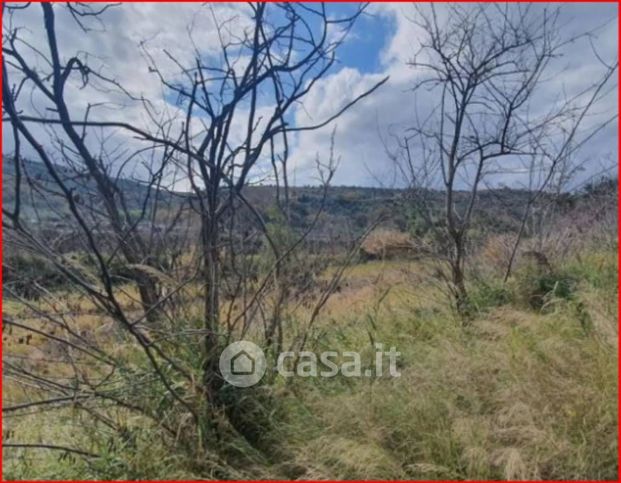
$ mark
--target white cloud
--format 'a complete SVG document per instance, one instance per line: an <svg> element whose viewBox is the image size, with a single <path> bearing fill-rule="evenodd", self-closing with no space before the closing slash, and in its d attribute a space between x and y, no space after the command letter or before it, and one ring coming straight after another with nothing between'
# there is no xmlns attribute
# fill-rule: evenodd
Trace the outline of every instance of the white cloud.
<svg viewBox="0 0 621 483"><path fill-rule="evenodd" d="M415 105L420 109L433 104L434 98L414 97L410 89L417 73L406 65L415 51L420 32L409 19L413 14L411 5L382 3L371 5L371 12L393 29L384 48L378 53L383 72L366 75L344 62L344 67L318 82L295 113L296 125L310 124L326 119L351 99L388 74L391 79L376 92L352 108L332 125L317 131L299 133L292 140L291 166L296 170L290 177L300 184L313 182L315 156L327 158L333 127L337 127L336 152L342 158L335 182L339 184L377 184L377 178L390 185L392 172L380 136L411 123ZM225 37L244 30L249 24L248 9L244 4L126 3L105 12L103 26L89 21L94 30L86 34L78 29L64 6L56 5L59 42L65 59L77 52L95 53L97 57L89 57L89 63L104 74L115 79L135 96L150 99L156 111L181 117L181 112L170 99L164 99L164 91L156 75L148 71L150 62L141 52L141 44L168 76L180 75L179 70L170 57L186 65L194 57L191 40L203 56L215 59L219 54L219 41L213 18L233 20L222 32ZM592 41L603 59L617 59L617 6L604 4L562 5L563 33L570 35L579 31L600 27ZM569 46L564 57L558 60L541 101L542 105L565 88L569 92L577 92L595 79L601 70L586 38ZM70 88L70 108L75 116L82 116L89 103L102 102L106 105L94 108L92 116L102 120L122 120L147 127L150 123L142 105L114 91L97 92L91 86L82 89L76 77ZM41 6L32 3L27 9L16 12L13 19L5 14L4 21L27 27L22 33L27 41L38 48L45 48ZM590 145L587 155L596 161L612 153L611 163L616 163L616 125ZM118 143L133 143L132 138L118 132L113 139ZM46 100L37 97L32 100L38 111L45 112ZM4 133L5 152L11 150L11 138ZM613 93L606 103L616 109L616 98ZM242 112L236 128L243 129ZM439 15L443 15L443 6L438 6ZM241 58L238 67L244 66Z"/></svg>
<svg viewBox="0 0 621 483"><path fill-rule="evenodd" d="M356 89L369 85L383 75L390 75L390 81L373 95L356 106L336 122L338 126L336 146L342 162L335 178L336 184L355 185L373 185L380 181L389 185L394 183L394 170L389 161L382 140L389 138L388 133L412 124L415 110L424 113L434 106L435 98L423 94L413 95L411 89L418 73L407 65L416 51L421 37L420 28L411 21L415 14L411 4L373 4L373 12L381 18L391 18L395 29L380 54L384 71L379 74L363 74L351 68L332 74L321 81L315 94L306 99L304 115L299 114L298 119L322 117L331 107L341 105ZM590 39L582 38L565 47L563 56L553 64L534 106L546 110L561 95L572 96L588 87L600 77L604 69L592 52L593 45L602 58L614 63L617 58L617 5L588 4L584 5L565 5L561 7L562 35L569 37L596 29ZM332 127L315 132L305 133L299 136L297 147L293 155L298 184L308 182L316 155L327 157ZM601 171L603 165L616 167L616 123L606 129L578 154L584 167L579 177L586 178L592 173ZM616 113L617 104L616 92L611 92L598 109L599 114L590 116L585 125L595 126L599 121ZM490 178L492 182L518 186L527 178L522 174L507 174ZM440 24L446 13L444 5L439 4L436 8ZM551 8L545 5L536 5L532 8Z"/></svg>

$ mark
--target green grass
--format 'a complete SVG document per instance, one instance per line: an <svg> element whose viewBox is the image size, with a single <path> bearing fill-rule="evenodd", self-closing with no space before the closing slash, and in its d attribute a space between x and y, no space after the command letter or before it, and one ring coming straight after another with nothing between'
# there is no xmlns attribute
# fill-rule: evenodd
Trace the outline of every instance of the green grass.
<svg viewBox="0 0 621 483"><path fill-rule="evenodd" d="M506 288L493 282L472 289L479 313L464 331L437 299L429 298L426 306L420 307L420 300L391 299L376 320L374 339L397 347L402 351L401 378L333 383L330 390L315 381L296 381L296 397L290 401L296 416L283 430L283 438L295 454L295 466L304 469L303 478L335 479L615 479L617 474L617 408L616 278L610 275L617 262L615 253L601 254L568 264L567 272L575 282L570 293L551 286L546 292L546 310L522 304L514 286ZM366 343L359 326L337 331L339 339L361 347ZM584 317L590 321L590 330L585 330ZM408 312L407 307L418 304L418 308Z"/></svg>
<svg viewBox="0 0 621 483"><path fill-rule="evenodd" d="M595 251L587 256L568 259L561 276L572 281L569 292L559 291L557 283L545 288L545 307L523 303L523 273L506 286L489 277L470 286L475 315L465 328L453 316L437 287L429 281L414 281L397 263L372 263L353 267L341 298L337 297L318 324L318 338L309 349L359 350L367 363L374 356L373 341L396 347L401 353L399 378L276 379L272 385L230 394L233 426L201 462L186 457L182 449L166 443L158 429L121 411L113 414L125 420L133 438L122 442L95 425L87 431L72 411L55 411L7 422L26 441L52 441L74 447L85 445L106 457L91 463L50 452L5 451L5 479L73 478L124 479L200 478L357 479L615 479L617 475L617 317L616 253ZM354 306L346 302L359 299Z"/></svg>

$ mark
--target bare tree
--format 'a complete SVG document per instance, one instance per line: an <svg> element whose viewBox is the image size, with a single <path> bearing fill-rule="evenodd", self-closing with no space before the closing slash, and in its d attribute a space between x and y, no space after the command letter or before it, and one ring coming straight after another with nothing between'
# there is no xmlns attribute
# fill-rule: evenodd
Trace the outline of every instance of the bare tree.
<svg viewBox="0 0 621 483"><path fill-rule="evenodd" d="M363 11L364 5L347 18L331 19L324 6L315 7L278 4L272 13L266 4L251 4L251 27L240 33L231 32L226 22L216 18L222 61L219 66L206 65L196 46L193 62L185 66L172 59L185 79L182 83L168 80L154 61L152 68L168 88L177 93L187 112L180 150L187 158L187 172L198 201L197 206L200 213L205 274L205 330L209 333L205 338L205 378L214 379L217 352L220 311L220 262L218 253L221 246L222 220L233 205L232 197L256 213L244 197L243 191L256 165L264 158L281 164L275 171L283 178L285 194L288 186L286 166L290 133L322 128L357 102L381 86L388 79L383 79L367 91L345 104L330 117L308 126L289 126L288 114L334 65L336 50L355 21ZM196 134L195 124L200 124L205 117L210 122ZM330 29L340 28L341 34L331 39ZM280 17L286 20L276 24L274 19ZM260 104L269 105L261 111Z"/></svg>
<svg viewBox="0 0 621 483"><path fill-rule="evenodd" d="M111 142L103 132L99 142L90 141L87 136L96 138L97 134L89 127L89 117L97 106L89 104L83 108L83 117L76 120L67 102L68 84L76 76L80 77L84 87L97 81L99 89L117 88L116 83L88 67L84 54L76 53L66 60L61 55L56 33L54 8L50 5L43 5L43 26L47 41L48 53L22 40L17 29L6 28L3 37L3 108L14 132L15 149L16 194L20 189L20 143L22 139L33 148L55 182L55 187L65 199L77 223L86 231L93 232L86 219L79 194L80 188L91 192L88 202L96 204L99 218L105 217L107 234L113 236L117 243L117 247L129 267L155 266L155 255L149 235L144 235L138 227L148 216L156 217L157 203L152 203L151 196L161 185L173 152L170 148L155 150L156 146L146 146L132 152L118 145L110 147ZM139 163L147 162L149 174L144 181L145 187L142 199L130 201L119 187L118 181L128 163ZM158 286L157 279L142 270L130 268L128 272L137 284L145 315L152 321L157 314ZM49 128L49 141L53 148L53 153L25 123L25 106L36 112L46 111L47 116L37 122L47 126L57 125L59 129ZM82 4L67 7L75 19L101 14L106 8L96 11ZM19 227L20 204L18 195L13 213L3 213ZM59 164L71 172L71 182L67 182L68 174L59 172ZM91 243L94 247L99 242L92 237ZM87 210L92 214L94 206Z"/></svg>
<svg viewBox="0 0 621 483"><path fill-rule="evenodd" d="M17 382L42 399L3 408L5 412L70 405L84 411L104 425L121 433L125 430L96 405L113 404L148 418L174 440L192 452L213 453L208 441L217 436L218 391L222 383L217 369L218 349L238 331L248 330L267 290L283 283L281 265L301 246L316 221L282 245L273 242L259 209L245 196L245 188L272 166L285 213L288 196L287 166L290 134L324 127L386 82L386 78L334 109L333 114L310 125L293 125L294 110L335 64L337 50L365 6L346 18L334 19L324 5L248 4L246 21L237 25L234 18L220 18L212 11L220 42L218 57L204 56L189 36L193 59L186 66L174 52L163 53L177 70L173 79L145 46L143 54L165 90L178 95L177 111L157 112L151 100L133 97L118 81L91 65L94 57L82 52L64 52L57 36L56 14L64 7L85 35L89 35L88 21L103 21L105 9L79 4L61 6L41 4L42 18L43 45L29 45L10 21L13 7L3 6L3 123L12 134L15 151L12 157L15 204L4 207L3 227L12 246L44 263L70 287L70 294L57 292L44 281L34 289L46 307L15 289L11 294L34 319L4 318L5 327L41 338L67 374L62 383L51 378L32 360L5 362L5 368ZM90 103L75 108L77 87L113 93L141 106L148 122L146 126L121 120L97 119L98 106ZM273 265L252 282L247 274L254 254L249 247L252 238L263 238L274 254ZM91 331L81 328L79 303L73 300L73 294L91 305L100 326ZM282 318L275 312L265 331L266 344L282 344ZM49 212L24 214L23 196L35 197ZM134 182L144 188L131 195L125 191L128 171L142 164ZM31 172L35 164L23 160L24 145L42 165L43 179ZM311 325L334 287L334 280L320 295L311 319ZM236 310L221 304L226 290L242 301ZM117 338L125 348L120 355L101 334L101 329ZM334 164L322 165L324 194L332 177ZM126 302L135 286L139 295L139 310ZM202 301L201 325L192 318L194 305ZM189 182L191 193L175 192L180 180ZM243 218L250 229L248 236L237 225ZM46 237L59 235L63 236L54 244ZM197 286L203 294L192 299Z"/></svg>
<svg viewBox="0 0 621 483"><path fill-rule="evenodd" d="M446 258L449 268L449 286L457 311L464 316L468 311L468 294L465 279L468 238L482 182L490 176L520 170L525 166L543 171L542 182L539 186L543 191L559 165L584 139L580 130L586 115L603 97L618 65L606 66L604 75L592 86L571 98L559 97L551 108L544 111L537 103L545 93L544 73L550 72L551 61L575 38L565 39L560 36L558 26L559 10L537 10L534 6L490 5L465 6L449 5L440 14L432 4L429 8L416 6L412 21L421 33L420 46L409 64L417 73L414 92L437 95L438 102L425 113L417 116L415 124L398 138L398 149L391 154L413 191L417 203L431 189L442 188L444 195L441 232L446 242ZM428 206L425 212L430 224L437 224L437 215Z"/></svg>

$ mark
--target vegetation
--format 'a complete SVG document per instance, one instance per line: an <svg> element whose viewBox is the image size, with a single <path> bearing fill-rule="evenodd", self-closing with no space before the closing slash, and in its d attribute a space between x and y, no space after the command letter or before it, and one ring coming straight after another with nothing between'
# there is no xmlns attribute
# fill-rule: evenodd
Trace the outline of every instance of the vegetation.
<svg viewBox="0 0 621 483"><path fill-rule="evenodd" d="M323 129L390 81L381 78L309 124L293 123L298 107L335 66L338 50L367 5L354 6L351 15L334 15L325 6L289 3L249 3L239 16L219 17L212 8L209 27L217 34L216 55L203 55L188 25L188 51L156 55L142 42L144 58L166 97L176 98L175 109L156 110L161 99L137 98L101 66L97 57L57 39L60 15L77 26L76 37L91 35L91 22L104 24L109 6L42 4L3 6L3 124L14 151L3 156L3 475L7 480L70 479L330 480L373 479L452 480L615 479L618 471L617 179L599 178L568 188L582 146L617 117L596 117L618 69L595 52L604 73L578 97L561 99L539 118L534 97L558 52L577 39L561 36L557 10L540 15L528 8L449 5L440 23L434 6L412 10L422 53L412 61L414 90L430 85L441 107L396 135L385 156L401 176L400 188L332 187L339 161L334 130L327 159L316 158L317 185L306 188L289 183L289 141L302 132ZM508 175L516 158L526 168L530 183L521 190L485 185L489 171ZM39 9L39 45L33 46L13 18L26 9ZM141 120L100 116L100 108L121 100L140 103ZM261 377L252 384L235 384L228 370L240 356ZM343 370L319 377L310 363L328 354ZM246 349L224 360L231 343L252 342L262 354L256 361ZM378 370L378 360L391 353L390 369Z"/></svg>
<svg viewBox="0 0 621 483"><path fill-rule="evenodd" d="M369 336L400 349L400 379L280 379L250 390L232 389L226 397L234 398L229 412L237 431L223 431L207 475L213 478L354 479L614 479L617 469L617 315L616 251L595 248L586 259L575 252L565 266L572 279L571 297L548 279L535 286L529 267L520 268L509 286L501 289L501 272L471 287L477 312L467 329L461 329L457 316L446 308L445 298L432 279L412 281L411 274L429 271L429 261L374 261L352 266L347 275L347 286L330 301L320 322L321 334L313 343L315 349L338 347L372 353ZM103 423L92 426L78 411L67 408L7 419L7 430L20 442L52 441L70 447L82 447L102 456L94 461L74 456L59 458L57 452L18 451L5 461L5 478L117 479L204 478L203 462L194 461L180 447L171 447L166 435L152 423L115 408L108 413L127 427L124 439L108 431ZM5 337L5 351L11 354L23 347L17 331ZM526 287L538 290L546 304L534 306L523 294ZM14 395L4 402L12 405L21 398ZM82 324L86 327L92 319L84 314Z"/></svg>
<svg viewBox="0 0 621 483"><path fill-rule="evenodd" d="M617 297L616 227L595 225L561 259L552 252L546 268L527 255L522 258L508 284L502 284L502 265L490 245L498 238L493 233L472 266L470 292L474 313L467 328L461 328L459 316L448 307L439 279L434 278L434 258L361 261L349 267L337 292L324 308L309 348L315 351L336 347L360 351L369 363L375 340L401 349L400 378L273 379L251 389L223 388L226 411L215 420L219 427L217 450L208 451L209 459L199 461L155 422L111 405L103 413L123 427L122 435L110 430L105 420L94 423L79 401L42 411L12 411L5 415L5 444L51 442L65 448L83 448L97 459L50 450L13 449L4 465L6 479L60 478L65 479L243 478L322 479L613 479L617 470ZM6 325L3 340L8 366L28 354L31 370L63 376L70 368L41 335ZM77 325L91 337L102 337L102 345L122 352L129 347L122 334L98 331L104 318L79 295L50 285L57 301L78 312ZM45 301L20 302L10 295L5 301L4 317L30 324L38 310L45 310ZM9 380L5 382L5 407L17 407L31 398ZM575 199L576 211L571 216L592 208L589 189ZM149 397L153 388L148 381L132 383L137 398ZM329 278L334 262L316 267L319 278ZM606 196L614 204L614 184L596 200L597 204ZM289 236L275 225L269 228L276 240ZM175 431L184 431L184 423L179 421ZM489 267L484 274L476 267Z"/></svg>

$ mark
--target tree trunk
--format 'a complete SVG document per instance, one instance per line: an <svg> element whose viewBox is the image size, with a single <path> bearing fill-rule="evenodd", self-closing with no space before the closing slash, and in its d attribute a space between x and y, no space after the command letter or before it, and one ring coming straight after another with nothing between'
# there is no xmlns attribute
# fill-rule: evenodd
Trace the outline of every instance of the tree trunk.
<svg viewBox="0 0 621 483"><path fill-rule="evenodd" d="M157 285L150 277L141 275L136 278L142 306L147 322L154 322L158 319L159 309L157 305L159 300Z"/></svg>
<svg viewBox="0 0 621 483"><path fill-rule="evenodd" d="M217 223L212 217L206 216L203 220L204 279L205 286L204 291L205 300L204 311L204 328L206 332L204 339L204 372L203 377L208 400L214 402L215 394L221 385L221 380L218 374L219 350L218 332L219 324L219 266L218 247L219 237Z"/></svg>
<svg viewBox="0 0 621 483"><path fill-rule="evenodd" d="M460 232L451 231L451 235L454 246L454 252L450 260L452 280L452 289L455 300L455 308L464 321L468 315L469 308L468 293L465 285L464 266L465 255L464 250L464 238Z"/></svg>

